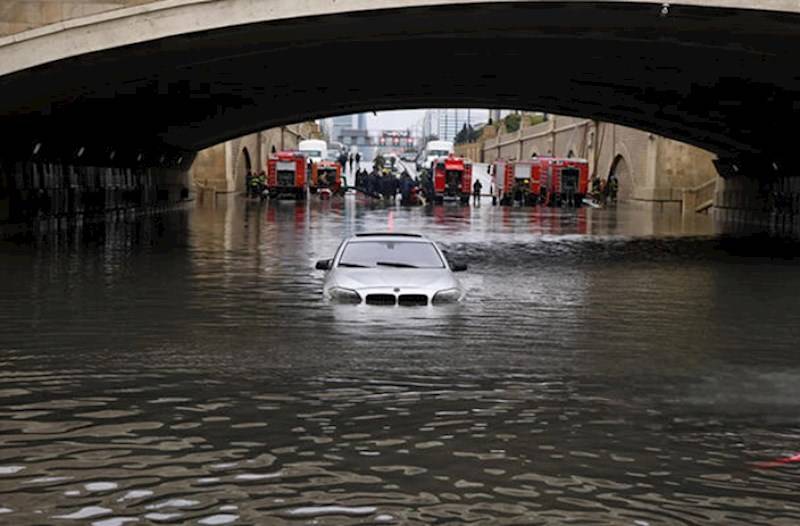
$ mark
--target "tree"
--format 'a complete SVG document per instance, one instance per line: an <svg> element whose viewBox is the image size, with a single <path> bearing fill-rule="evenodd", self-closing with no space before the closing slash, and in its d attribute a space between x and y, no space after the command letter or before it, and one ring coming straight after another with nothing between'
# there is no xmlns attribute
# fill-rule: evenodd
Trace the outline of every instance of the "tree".
<svg viewBox="0 0 800 526"><path fill-rule="evenodd" d="M530 114L526 115L526 121L528 126L534 126L542 123L546 121L547 119L546 115L541 113L536 113L534 114Z"/></svg>
<svg viewBox="0 0 800 526"><path fill-rule="evenodd" d="M462 129L456 136L454 142L457 144L473 143L479 141L483 133L483 129L477 130L472 127L472 126L465 123Z"/></svg>
<svg viewBox="0 0 800 526"><path fill-rule="evenodd" d="M470 135L469 142L473 143L476 142L480 141L483 135L484 127L482 126L478 129L476 129L471 126L470 127L471 132Z"/></svg>
<svg viewBox="0 0 800 526"><path fill-rule="evenodd" d="M506 132L510 133L517 132L520 128L522 119L520 114L514 113L509 115L505 117L504 122Z"/></svg>
<svg viewBox="0 0 800 526"><path fill-rule="evenodd" d="M469 140L470 132L470 126L469 129L466 123L465 123L462 128L456 136L454 140L455 144L462 144L470 142Z"/></svg>

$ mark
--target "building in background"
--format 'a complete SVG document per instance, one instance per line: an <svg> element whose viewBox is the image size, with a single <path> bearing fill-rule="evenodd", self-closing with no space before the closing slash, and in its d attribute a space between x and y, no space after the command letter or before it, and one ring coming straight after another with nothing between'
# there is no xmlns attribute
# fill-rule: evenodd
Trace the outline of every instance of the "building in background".
<svg viewBox="0 0 800 526"><path fill-rule="evenodd" d="M367 129L359 129L349 128L342 131L339 141L343 143L348 150L352 150L354 147L359 150L366 148L372 145L371 138Z"/></svg>
<svg viewBox="0 0 800 526"><path fill-rule="evenodd" d="M343 137L346 130L353 130L353 115L344 115L342 116L335 117L329 120L330 124L328 131L329 140L335 142L340 142L344 143Z"/></svg>
<svg viewBox="0 0 800 526"><path fill-rule="evenodd" d="M489 110L473 109L432 109L427 111L423 119L422 130L423 137L437 136L440 140L452 141L465 125L470 125L474 126L488 121L490 114Z"/></svg>
<svg viewBox="0 0 800 526"><path fill-rule="evenodd" d="M499 121L505 117L514 112L510 110L504 110L494 109L489 111L489 117L491 121L495 123Z"/></svg>
<svg viewBox="0 0 800 526"><path fill-rule="evenodd" d="M416 141L409 130L384 130L381 134L379 141L380 146L392 147L400 149L413 149Z"/></svg>
<svg viewBox="0 0 800 526"><path fill-rule="evenodd" d="M346 144L345 136L355 137L360 134L353 134L352 131L355 130L368 131L367 114L362 113L354 115L346 115L325 119L321 124L328 138L332 142L341 142Z"/></svg>
<svg viewBox="0 0 800 526"><path fill-rule="evenodd" d="M390 153L401 154L405 152L414 151L417 143L410 130L383 130L378 138L377 146L380 153L385 155Z"/></svg>

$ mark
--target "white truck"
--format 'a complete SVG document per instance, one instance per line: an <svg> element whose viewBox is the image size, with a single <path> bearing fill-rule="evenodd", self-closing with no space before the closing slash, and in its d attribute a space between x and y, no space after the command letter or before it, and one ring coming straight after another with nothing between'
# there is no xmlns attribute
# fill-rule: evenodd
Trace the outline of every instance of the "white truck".
<svg viewBox="0 0 800 526"><path fill-rule="evenodd" d="M304 140L299 143L298 149L306 158L311 160L315 164L317 164L324 160L327 160L327 153L328 147L326 142L322 140Z"/></svg>
<svg viewBox="0 0 800 526"><path fill-rule="evenodd" d="M449 141L429 141L427 144L423 154L424 160L424 168L425 168L430 170L433 162L437 159L442 157L446 157L454 153L454 143Z"/></svg>

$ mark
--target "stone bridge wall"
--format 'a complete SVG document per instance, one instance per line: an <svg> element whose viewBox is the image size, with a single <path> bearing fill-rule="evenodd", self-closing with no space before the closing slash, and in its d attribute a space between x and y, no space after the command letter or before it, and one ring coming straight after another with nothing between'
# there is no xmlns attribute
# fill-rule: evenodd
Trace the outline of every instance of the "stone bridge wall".
<svg viewBox="0 0 800 526"><path fill-rule="evenodd" d="M0 5L0 36L6 36L46 25L122 8L153 2L158 0L1 0Z"/></svg>
<svg viewBox="0 0 800 526"><path fill-rule="evenodd" d="M5 36L46 25L122 8L160 1L161 0L0 0L0 36ZM681 4L713 6L717 7L754 8L779 11L796 12L800 9L797 0L683 0ZM661 0L639 0L659 3ZM622 2L635 0L617 0Z"/></svg>
<svg viewBox="0 0 800 526"><path fill-rule="evenodd" d="M306 122L267 130L235 139L199 152L191 170L191 176L196 186L208 188L220 193L233 192L243 192L245 188L246 174L249 169L254 172L265 170L267 158L273 150L295 150L299 142L305 139L319 137L319 128L314 122Z"/></svg>
<svg viewBox="0 0 800 526"><path fill-rule="evenodd" d="M515 133L504 133L484 141L481 161L490 163L499 158L515 160L529 158L535 153L540 156L551 155L566 157L570 154L589 160L592 173L603 179L615 172L620 182L620 197L625 200L651 203L664 207L682 208L685 193L717 177L713 153L646 132L612 124L565 116L551 116L548 121L534 126L524 127ZM469 157L475 158L474 146Z"/></svg>

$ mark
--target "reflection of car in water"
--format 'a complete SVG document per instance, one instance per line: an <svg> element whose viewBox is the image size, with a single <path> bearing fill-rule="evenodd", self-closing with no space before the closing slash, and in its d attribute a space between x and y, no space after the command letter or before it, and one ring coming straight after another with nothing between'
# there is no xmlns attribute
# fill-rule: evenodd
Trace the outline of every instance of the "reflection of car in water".
<svg viewBox="0 0 800 526"><path fill-rule="evenodd" d="M317 261L316 269L328 271L324 286L324 296L333 302L353 304L417 306L455 303L463 299L464 290L452 273L466 270L466 265L450 263L436 244L420 235L412 234L390 234L359 234L343 242L332 259Z"/></svg>

